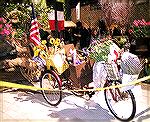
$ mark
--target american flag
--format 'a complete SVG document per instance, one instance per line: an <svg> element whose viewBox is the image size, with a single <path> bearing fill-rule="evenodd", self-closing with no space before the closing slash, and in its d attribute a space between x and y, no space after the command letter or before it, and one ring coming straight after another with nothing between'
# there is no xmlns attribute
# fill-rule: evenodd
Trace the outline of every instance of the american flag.
<svg viewBox="0 0 150 122"><path fill-rule="evenodd" d="M37 46L38 45L40 45L40 41L41 42L39 28L37 18L36 18L34 9L33 4L31 5L32 9L32 18L30 32L30 41Z"/></svg>

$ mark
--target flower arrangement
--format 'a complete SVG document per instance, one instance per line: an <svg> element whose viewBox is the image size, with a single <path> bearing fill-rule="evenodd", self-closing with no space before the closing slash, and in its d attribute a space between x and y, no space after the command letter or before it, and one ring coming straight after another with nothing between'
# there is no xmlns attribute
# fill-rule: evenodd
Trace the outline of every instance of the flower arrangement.
<svg viewBox="0 0 150 122"><path fill-rule="evenodd" d="M46 53L44 54L48 56L49 55L53 55L63 49L64 44L62 40L62 43L61 40L57 38L56 39L52 38L51 37L49 41L50 45L50 47L48 50L46 45L47 43L47 41L45 40L41 40L41 44L37 46L36 45L33 49L34 53L34 57L39 56L39 54L42 50L43 51Z"/></svg>
<svg viewBox="0 0 150 122"><path fill-rule="evenodd" d="M130 27L129 32L130 35L135 38L144 37L150 37L150 22L146 22L143 18L142 20L134 20L133 25Z"/></svg>
<svg viewBox="0 0 150 122"><path fill-rule="evenodd" d="M51 50L52 48L51 53L52 54L54 54L60 50L63 49L64 44L63 40L62 42L59 38L53 39L55 38L50 38L49 42L51 46Z"/></svg>
<svg viewBox="0 0 150 122"><path fill-rule="evenodd" d="M55 38L57 39L51 38L50 37L49 44L50 42L50 46L48 49L46 45L47 41L45 40L41 40L41 44L37 46L35 46L33 50L34 50L34 57L40 57L40 59L42 59L44 63L45 66L46 64L47 69L50 69L51 66L56 70L58 74L62 74L69 66L66 60L65 49L64 50L64 45L63 41L59 40L61 39ZM36 60L36 58L33 59ZM38 59L39 61L39 58Z"/></svg>
<svg viewBox="0 0 150 122"><path fill-rule="evenodd" d="M112 40L109 38L104 38L100 40L98 40L90 45L88 49L89 51L89 57L95 61L96 62L103 61L107 61L108 59L108 55L110 52L110 45L112 44Z"/></svg>
<svg viewBox="0 0 150 122"><path fill-rule="evenodd" d="M47 66L50 67L48 66L53 66L56 70L58 74L62 74L69 66L68 62L66 60L66 55L65 55L66 53L64 47L64 42L62 41L58 38L54 39L55 38L50 38L49 42L51 45L50 53L49 57L47 61Z"/></svg>
<svg viewBox="0 0 150 122"><path fill-rule="evenodd" d="M50 44L54 46L55 47L61 46L60 45L60 39L56 38L57 39L51 38L50 39Z"/></svg>

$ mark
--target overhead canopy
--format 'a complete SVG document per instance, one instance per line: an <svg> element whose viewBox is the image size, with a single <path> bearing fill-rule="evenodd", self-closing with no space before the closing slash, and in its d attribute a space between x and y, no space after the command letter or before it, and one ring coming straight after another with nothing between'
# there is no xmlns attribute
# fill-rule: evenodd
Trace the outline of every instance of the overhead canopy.
<svg viewBox="0 0 150 122"><path fill-rule="evenodd" d="M64 27L76 27L76 24L74 22L70 21L64 21Z"/></svg>

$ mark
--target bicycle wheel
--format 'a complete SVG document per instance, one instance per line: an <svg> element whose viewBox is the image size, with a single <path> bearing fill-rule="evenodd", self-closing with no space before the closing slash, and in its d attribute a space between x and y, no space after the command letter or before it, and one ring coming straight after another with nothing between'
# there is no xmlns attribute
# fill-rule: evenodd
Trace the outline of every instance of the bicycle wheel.
<svg viewBox="0 0 150 122"><path fill-rule="evenodd" d="M50 91L46 90L42 90L42 94L44 98L50 105L55 106L56 106L61 102L62 98L61 83L61 81L59 77L54 71L50 70L51 71L46 71L42 77L41 76L40 84L41 88L47 88L51 89ZM53 90L55 91L52 91Z"/></svg>
<svg viewBox="0 0 150 122"><path fill-rule="evenodd" d="M106 103L110 111L118 120L125 121L129 121L133 119L135 115L136 111L136 103L135 98L131 90L128 90L124 92L121 92L119 88L113 88L115 89L110 89L104 90L104 94ZM105 84L105 87L108 87L115 84L116 85L122 84L118 81L112 81L110 82Z"/></svg>

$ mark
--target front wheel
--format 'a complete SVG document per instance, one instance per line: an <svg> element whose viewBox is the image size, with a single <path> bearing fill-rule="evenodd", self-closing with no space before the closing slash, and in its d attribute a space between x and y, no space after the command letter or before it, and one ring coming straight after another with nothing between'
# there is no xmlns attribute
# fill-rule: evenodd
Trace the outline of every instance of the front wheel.
<svg viewBox="0 0 150 122"><path fill-rule="evenodd" d="M47 88L51 90L42 90L42 94L44 98L50 105L55 106L56 106L61 102L62 98L61 83L61 81L59 77L54 71L50 70L51 71L46 71L42 76L40 82L41 89L42 88Z"/></svg>
<svg viewBox="0 0 150 122"><path fill-rule="evenodd" d="M136 103L135 98L131 90L128 90L124 92L121 92L120 88L115 88L113 89L108 89L104 90L104 94L106 103L110 111L118 120L125 121L129 121L133 119L135 115L136 111ZM106 86L104 87L108 87L114 85L118 85L121 83L118 81L111 81L110 83L110 81L104 85Z"/></svg>

